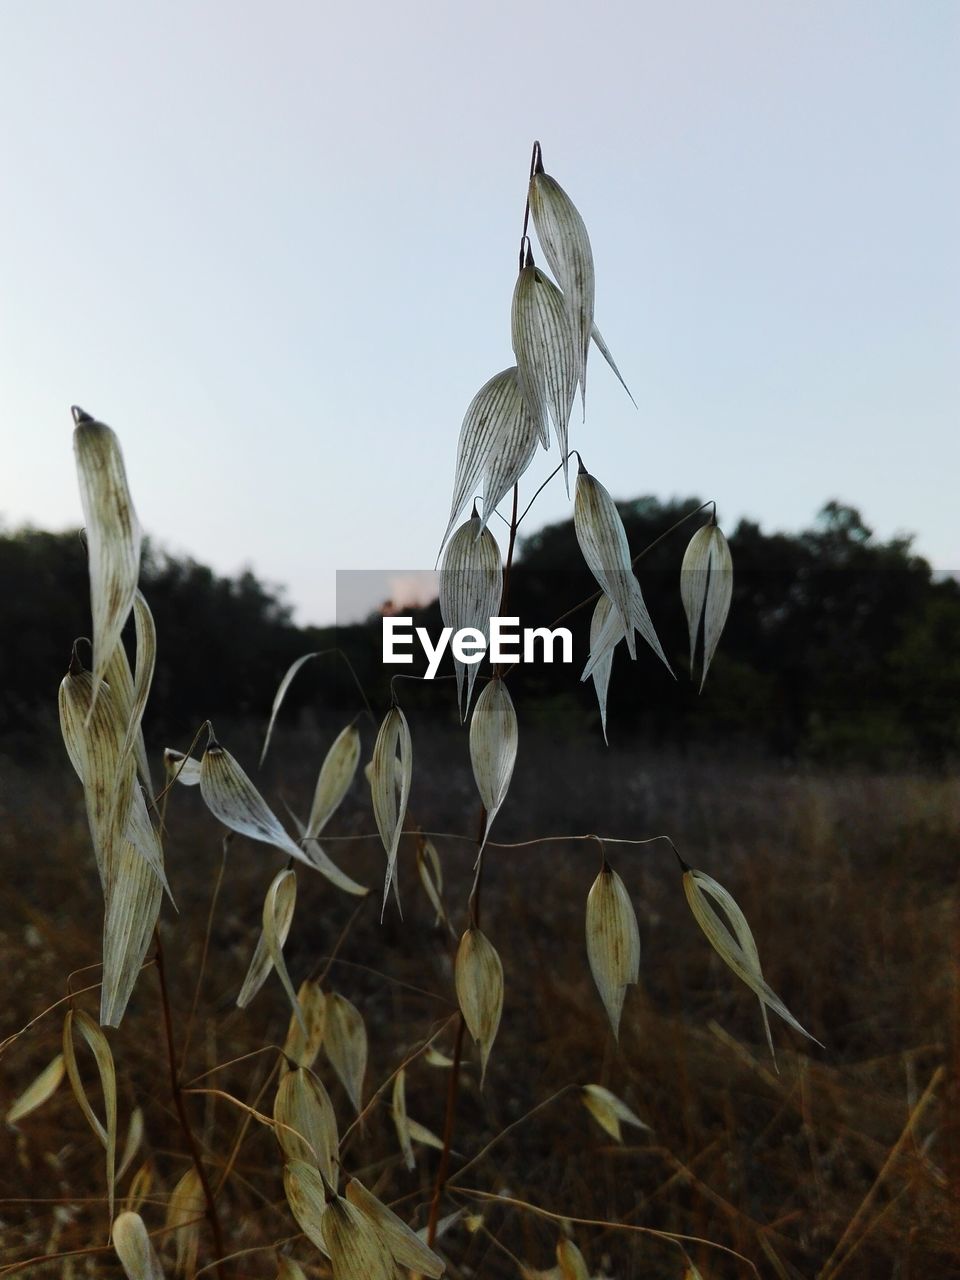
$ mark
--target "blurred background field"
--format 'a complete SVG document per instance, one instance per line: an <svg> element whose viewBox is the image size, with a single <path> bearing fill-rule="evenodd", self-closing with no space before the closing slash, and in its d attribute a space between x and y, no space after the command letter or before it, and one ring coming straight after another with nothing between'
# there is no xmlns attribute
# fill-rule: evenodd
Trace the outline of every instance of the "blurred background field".
<svg viewBox="0 0 960 1280"><path fill-rule="evenodd" d="M511 1131L470 1172L463 1186L524 1200L558 1215L625 1223L713 1241L750 1258L762 1276L950 1276L957 1267L956 1011L958 794L955 779L912 772L824 771L705 752L606 751L595 741L536 731L523 735L514 786L494 833L499 842L594 831L630 838L669 833L686 859L731 889L753 925L768 981L826 1048L822 1051L773 1020L781 1075L771 1069L756 1001L717 960L686 909L676 863L665 845L607 847L638 911L643 947L641 986L628 994L618 1051L585 963L583 905L597 868L596 845L555 839L522 849L491 849L483 890L483 926L501 952L507 978L504 1016L482 1095L473 1053L464 1077L452 1169L563 1086L599 1082L612 1089L652 1128L613 1144L570 1093ZM6 909L0 933L0 960L7 978L3 1033L15 1031L73 988L95 981L100 902L78 785L67 769L23 770L6 760L2 826ZM417 882L411 836L401 850L402 922L392 907L380 925L377 894L361 907L326 981L361 1008L372 1040L367 1095L454 1012L450 944ZM65 1085L7 1139L2 1216L5 1264L104 1244L103 1156ZM290 1009L274 976L245 1014L232 1007L255 941L262 897L283 856L238 837L229 848L185 1075L188 1079L284 1037ZM155 973L147 968L113 1046L121 1075L121 1135L134 1104L145 1111L145 1143L117 1192L145 1162L153 1178L142 1212L151 1228L163 1227L166 1198L187 1166L167 1091ZM167 863L181 915L165 910L163 930L180 1032L194 999L206 919L221 859L220 832L195 791L179 788L168 809ZM455 1275L505 1277L552 1266L559 1225L508 1206L450 1196L485 1218L474 1235L455 1223L444 1240ZM272 1135L254 1123L247 1129L221 1203L231 1248L239 1251L294 1237ZM477 808L463 734L435 726L420 734L412 712L416 759L411 815L428 830L473 836ZM416 1171L404 1170L389 1116L389 1091L345 1156L348 1167L422 1225L439 1153L419 1146ZM357 902L301 869L297 914L286 950L294 983L323 968ZM687 1263L675 1245L598 1226L571 1227L595 1275L680 1277ZM318 761L339 725L306 732L285 727L263 775L266 795L304 814ZM347 871L377 889L383 880L379 839L342 839L374 832L363 776L359 775L325 846ZM58 1051L62 1008L13 1042L0 1060L5 1098L16 1095ZM241 1130L242 1112L207 1094L190 1100L211 1169L222 1169ZM442 1131L447 1072L418 1061L408 1071L408 1112L434 1132ZM471 842L438 835L447 903L459 931L473 858ZM277 1057L268 1051L201 1080L253 1104ZM119 1275L111 1253L101 1251L27 1268L36 1275ZM688 1241L685 1247L703 1277L751 1274L738 1259ZM251 768L259 744L253 726L233 725L219 735ZM276 1257L262 1251L237 1258L229 1275L273 1277ZM320 1058L343 1129L350 1120L347 1096ZM301 1237L289 1246L313 1276L318 1256ZM452 1026L436 1042L450 1053ZM95 1011L95 992L78 1003Z"/></svg>
<svg viewBox="0 0 960 1280"><path fill-rule="evenodd" d="M702 697L691 687L676 573L689 528L659 540L698 499L620 506L633 548L653 545L639 576L677 681L648 654L614 661L606 748L593 690L568 668L518 670L510 677L520 721L520 756L483 873L482 924L505 963L506 1007L482 1094L473 1051L465 1068L453 1141L452 1175L501 1135L443 1202L484 1219L454 1222L442 1239L452 1277L511 1277L550 1271L559 1233L570 1231L597 1277L732 1277L946 1277L959 1273L960 1103L957 1084L960 804L960 586L913 555L908 537L879 544L851 507L829 503L814 527L797 535L768 534L746 521L731 533L736 583L732 615ZM56 720L56 692L74 637L88 632L85 556L78 535L19 530L0 536L0 583L6 603L0 650L7 679L0 694L0 841L4 870L0 960L6 980L0 1073L3 1111L58 1052L67 990L95 1014L102 906L79 785L66 760ZM176 787L169 798L164 849L180 915L164 906L162 925L178 1049L188 1040L182 1080L219 1091L186 1098L215 1182L233 1279L276 1276L276 1246L287 1247L313 1278L327 1273L286 1209L276 1142L238 1103L269 1112L290 1008L274 974L245 1013L234 1006L257 936L264 893L283 855L238 837L227 847L196 790ZM144 729L157 776L164 745L185 750L207 717L284 821L307 815L318 766L338 731L356 716L367 761L389 691L379 652L379 618L340 628L297 628L279 592L248 574L230 580L152 549L140 580L157 620L160 658ZM286 951L294 983L317 974L361 1009L370 1035L367 1099L429 1035L446 1054L453 1048L453 938L436 921L415 873L416 828L435 833L453 930L463 928L480 808L450 683L400 686L414 741L414 786L400 861L403 919L392 904L378 920L384 861L361 772L323 839L328 854L374 892L360 904L300 867L298 908ZM0 1275L119 1276L108 1247L103 1154L64 1082L48 1103L5 1133L0 1175ZM585 960L584 907L599 859L589 834L632 840L669 835L687 861L728 887L752 924L767 979L824 1050L773 1019L780 1075L768 1056L757 1001L713 954L684 903L678 866L666 843L606 846L637 907L643 950L640 987L629 990L617 1048ZM119 1071L121 1145L134 1106L144 1113L145 1139L117 1188L119 1205L138 1187L142 1213L173 1276L177 1241L164 1229L169 1196L188 1165L167 1076L157 975L150 962L112 1044ZM439 1152L418 1145L416 1170L405 1170L389 1112L389 1088L345 1146L344 1164L417 1226L425 1224ZM593 591L567 523L542 530L522 544L511 599L524 625L543 625ZM407 1069L408 1113L435 1134L443 1130L448 1071L418 1058ZM648 1126L614 1143L585 1111L575 1088L593 1081L614 1090ZM338 645L346 651L364 693L336 654L308 664L291 690L264 770L255 769L273 691L294 657ZM346 1130L350 1104L321 1054L318 1066ZM571 619L578 653L585 652L586 609ZM203 1233L200 1268L213 1260ZM435 625L435 605L416 620Z"/></svg>

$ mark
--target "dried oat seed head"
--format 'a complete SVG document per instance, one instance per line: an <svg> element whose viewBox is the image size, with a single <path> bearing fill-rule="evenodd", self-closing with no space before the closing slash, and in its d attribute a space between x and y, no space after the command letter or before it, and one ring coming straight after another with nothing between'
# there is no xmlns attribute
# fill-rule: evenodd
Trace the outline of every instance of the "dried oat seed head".
<svg viewBox="0 0 960 1280"><path fill-rule="evenodd" d="M586 943L590 969L609 1018L614 1037L618 1039L620 1020L627 986L639 981L640 939L636 916L625 885L617 873L605 862L588 895L586 913Z"/></svg>
<svg viewBox="0 0 960 1280"><path fill-rule="evenodd" d="M504 994L503 968L498 953L483 933L477 928L469 928L461 937L455 961L455 984L459 1006L468 1030L480 1049L481 1059L481 1087L483 1082L490 1052L497 1033L502 1013Z"/></svg>

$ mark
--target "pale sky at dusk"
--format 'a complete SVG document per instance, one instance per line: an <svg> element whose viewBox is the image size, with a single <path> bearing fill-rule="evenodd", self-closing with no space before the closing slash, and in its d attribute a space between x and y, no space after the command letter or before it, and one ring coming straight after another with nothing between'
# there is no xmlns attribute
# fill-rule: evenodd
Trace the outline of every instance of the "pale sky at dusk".
<svg viewBox="0 0 960 1280"><path fill-rule="evenodd" d="M747 513L768 528L801 528L831 496L854 503L882 536L908 529L937 568L959 569L960 185L960 7L954 1L579 3L161 3L7 4L0 5L0 518L60 529L80 524L69 407L76 402L118 431L140 520L156 542L232 573L247 563L266 581L285 583L302 621L332 621L336 569L431 569L447 518L457 438L465 407L482 382L512 362L509 317L531 141L541 138L546 166L576 201L591 234L597 270L597 321L639 405L636 411L598 358L591 359L585 424L575 410L570 442L617 498L695 493L716 498L725 526ZM562 484L553 481L529 526L570 515ZM541 452L522 485L527 497L556 463Z"/></svg>

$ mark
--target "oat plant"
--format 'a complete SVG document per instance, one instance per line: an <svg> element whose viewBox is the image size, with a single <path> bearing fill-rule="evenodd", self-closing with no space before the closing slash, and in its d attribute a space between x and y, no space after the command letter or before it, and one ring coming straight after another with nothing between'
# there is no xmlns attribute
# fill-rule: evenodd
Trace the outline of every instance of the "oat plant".
<svg viewBox="0 0 960 1280"><path fill-rule="evenodd" d="M457 833L426 833L413 806L418 765L416 681L394 681L391 705L371 709L365 695L318 762L312 798L298 813L274 797L209 723L192 727L194 741L165 749L159 790L142 730L160 637L139 584L141 532L115 431L77 408L74 441L89 560L92 636L63 638L69 662L58 699L64 744L82 793L103 906L102 922L88 922L91 961L99 963L99 1016L74 985L48 1015L63 1017L62 1049L12 1103L5 1117L29 1144L32 1124L54 1098L65 1076L103 1155L88 1171L103 1210L97 1232L72 1252L130 1280L179 1275L321 1277L349 1280L476 1274L465 1261L475 1240L489 1237L511 1274L590 1278L595 1235L626 1232L637 1251L650 1239L676 1246L676 1276L695 1274L680 1234L652 1223L576 1222L497 1180L493 1149L518 1126L548 1126L561 1115L586 1114L583 1142L625 1143L624 1127L648 1142L657 1120L640 1092L628 1102L594 1077L607 1075L646 962L641 957L638 860L673 856L667 836L642 831L625 840L599 830L549 837L567 858L600 862L584 905L586 942L558 935L551 946L582 951L605 1030L569 1085L473 1148L461 1116L465 1076L479 1066L470 1107L484 1106L525 1061L496 1065L505 1025L524 1016L509 1000L514 975L500 955L512 921L484 905L484 880L509 875L512 850L493 839L510 804L515 763L524 750L525 706L511 692L511 666L455 661L450 689L477 788ZM569 610L593 608L583 680L593 680L605 740L616 650L636 661L646 645L671 670L636 574L647 549L630 546L616 500L585 463L605 427L590 414L586 371L594 348L627 389L595 322L595 260L584 218L534 145L513 296L504 300L504 330L516 362L486 379L468 406L459 432L449 513L438 512L440 605L444 624L488 634L491 617L508 615L517 533L544 484L521 511L520 488L544 449L557 460L548 482L567 486L578 546L599 591ZM368 966L389 971L398 929L408 948L442 946L447 958L449 1014L410 1029L386 1055L358 971L319 960L297 987L316 930L298 903L311 879L324 883L325 911L345 939L370 902L386 922ZM241 862L262 884L248 915L259 923L226 1005L209 1013L240 1035L255 1010L273 1009L279 1034L236 1055L260 1084L245 1093L209 1033L207 1068L199 1075L186 1069L205 969L229 970L209 954L220 886ZM175 1006L163 936L176 939L179 860L167 820L192 787L206 805L208 836L224 846L191 1009ZM800 1037L810 1036L764 979L755 937L730 891L684 862L675 883L709 944L759 1002L771 1054L770 1009ZM700 688L716 653L731 602L733 564L712 503L678 563L678 590L688 620L691 677L699 650ZM498 1239L499 1209L546 1225L555 1236L556 1266L540 1272ZM125 1076L125 1058L135 1051L123 1023L133 997L152 1014L160 1049L149 1084ZM339 661L333 652L304 655L280 678L259 755L263 765L287 691L308 659ZM354 782L367 788L366 830L329 835ZM351 844L382 845L382 883L372 887L355 878ZM435 921L431 942L400 910L411 885L419 885ZM176 1131L150 1132L139 1103L152 1090ZM470 890L457 906L444 885L454 859ZM256 1230L230 1206L241 1193L264 1221ZM3 1275L67 1259L55 1246ZM376 1136L379 1113L389 1116L389 1151ZM732 1254L733 1245L700 1240L703 1249ZM133 660L123 639L133 621ZM272 1140L246 1155L264 1130ZM705 945L691 928L688 948Z"/></svg>

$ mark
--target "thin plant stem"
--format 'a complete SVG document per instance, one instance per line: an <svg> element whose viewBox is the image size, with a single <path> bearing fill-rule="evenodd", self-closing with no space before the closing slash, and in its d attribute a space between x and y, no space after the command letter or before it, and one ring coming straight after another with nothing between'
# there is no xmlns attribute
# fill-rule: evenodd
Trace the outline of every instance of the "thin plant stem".
<svg viewBox="0 0 960 1280"><path fill-rule="evenodd" d="M159 980L171 1091L181 1128L200 1182L206 1204L206 1214L211 1230L217 1255L221 1258L225 1252L222 1229L216 1207L215 1199L186 1110L177 1064L170 1002L165 969L163 948L159 930L154 929L156 967ZM224 1280L223 1270L218 1264L215 1270L218 1280Z"/></svg>
<svg viewBox="0 0 960 1280"><path fill-rule="evenodd" d="M225 873L228 849L232 838L232 832L227 832L222 841L221 852L221 860L208 913L202 950L201 960L180 1056L181 1071L185 1066L207 962L214 916Z"/></svg>

